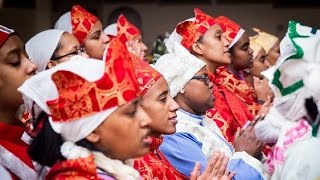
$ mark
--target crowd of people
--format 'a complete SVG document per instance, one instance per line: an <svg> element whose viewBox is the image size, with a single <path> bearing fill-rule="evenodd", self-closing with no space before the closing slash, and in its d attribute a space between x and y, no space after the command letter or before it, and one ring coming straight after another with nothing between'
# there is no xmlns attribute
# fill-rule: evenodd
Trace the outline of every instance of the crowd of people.
<svg viewBox="0 0 320 180"><path fill-rule="evenodd" d="M177 23L176 27L166 40L164 53L152 64L147 63L146 56L147 46L143 43L142 32L123 15L119 16L117 22L104 27L98 17L79 5L74 5L71 10L63 14L55 23L54 28L40 32L24 43L18 33L8 27L0 26L0 179L57 179L182 180L186 179L197 180L227 180L231 179L252 180L269 179L278 180L313 180L320 179L320 157L317 151L320 146L319 132L320 81L316 78L320 77L320 30L303 25L295 21L289 21L286 35L282 39L256 28L254 36L250 36L238 23L225 16L214 17L195 7L193 17L186 17L185 21Z"/></svg>

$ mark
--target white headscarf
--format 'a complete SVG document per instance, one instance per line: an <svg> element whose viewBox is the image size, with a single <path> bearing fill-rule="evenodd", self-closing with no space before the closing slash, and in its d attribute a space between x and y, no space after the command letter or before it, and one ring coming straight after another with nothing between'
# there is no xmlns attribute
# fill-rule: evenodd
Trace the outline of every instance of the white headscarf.
<svg viewBox="0 0 320 180"><path fill-rule="evenodd" d="M69 11L65 13L56 21L56 22L54 26L54 29L58 29L68 32L72 34L72 29L71 16L71 12Z"/></svg>
<svg viewBox="0 0 320 180"><path fill-rule="evenodd" d="M32 37L25 45L26 51L28 55L32 62L34 62L38 67L37 73L45 70L49 62L49 61L57 47L57 46L64 31L55 29L50 29L41 32Z"/></svg>
<svg viewBox="0 0 320 180"><path fill-rule="evenodd" d="M80 76L88 81L92 82L97 80L101 78L105 70L104 61L86 58L76 55L78 56L74 56L68 61L45 71L39 73L26 81L23 85L18 88L18 91L22 93L24 97L24 100L28 100L36 103L43 111L49 115L49 121L54 131L62 136L65 141L76 142L84 138L88 135L105 120L107 116L113 112L117 108L113 108L102 111L93 115L75 120L62 122L52 121L52 118L50 117L51 113L46 101L57 99L59 95L57 88L55 84L52 79L52 74L58 71L64 70L71 72ZM29 112L33 105L26 101L26 107Z"/></svg>
<svg viewBox="0 0 320 180"><path fill-rule="evenodd" d="M104 29L104 32L106 35L117 36L118 32L117 25L117 23L112 23L114 24L111 24Z"/></svg>
<svg viewBox="0 0 320 180"><path fill-rule="evenodd" d="M172 51L172 53L166 54L160 57L155 64L154 68L163 75L167 82L169 86L170 90L170 95L173 97L177 96L177 95L198 71L207 64L193 55L179 43L175 42Z"/></svg>

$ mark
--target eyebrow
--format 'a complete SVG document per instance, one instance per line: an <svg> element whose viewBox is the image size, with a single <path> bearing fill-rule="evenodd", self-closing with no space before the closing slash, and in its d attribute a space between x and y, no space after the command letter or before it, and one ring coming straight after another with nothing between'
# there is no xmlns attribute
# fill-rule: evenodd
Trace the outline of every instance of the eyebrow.
<svg viewBox="0 0 320 180"><path fill-rule="evenodd" d="M167 90L163 91L160 95L159 93L158 98L162 96L166 96L169 92L170 91Z"/></svg>

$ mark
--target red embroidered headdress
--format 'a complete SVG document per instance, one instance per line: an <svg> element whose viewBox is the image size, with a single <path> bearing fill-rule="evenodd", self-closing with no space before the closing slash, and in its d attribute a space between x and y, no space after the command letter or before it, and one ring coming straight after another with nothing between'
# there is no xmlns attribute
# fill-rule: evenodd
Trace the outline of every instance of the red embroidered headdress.
<svg viewBox="0 0 320 180"><path fill-rule="evenodd" d="M72 34L77 38L81 45L83 45L84 41L85 41L87 36L91 31L93 27L96 23L98 20L98 18L94 15L90 13L79 5L74 5L71 10L71 18L72 30Z"/></svg>
<svg viewBox="0 0 320 180"><path fill-rule="evenodd" d="M162 75L148 64L144 61L133 55L133 60L136 78L139 85L140 90L139 88L140 95L142 95L146 93L152 86Z"/></svg>
<svg viewBox="0 0 320 180"><path fill-rule="evenodd" d="M216 18L215 17L216 22L220 24L222 29L223 29L224 33L224 34L226 38L229 42L230 43L229 48L231 48L241 37L245 31L235 22L224 16L220 16Z"/></svg>
<svg viewBox="0 0 320 180"><path fill-rule="evenodd" d="M55 132L60 134L66 140L76 142L87 136L100 124L118 107L138 97L138 85L133 67L132 58L124 45L118 38L114 38L110 43L110 47L106 51L104 57L104 61L91 59L78 56L71 57L71 60L64 63L51 69L44 71L29 79L18 89L24 96L24 98L28 98L33 101L50 116L50 122L52 127Z"/></svg>
<svg viewBox="0 0 320 180"><path fill-rule="evenodd" d="M141 34L140 30L135 26L128 21L125 16L121 14L118 19L117 22L118 35L120 36L124 36L121 38L125 38L123 40L125 43L126 41L134 39L137 36Z"/></svg>
<svg viewBox="0 0 320 180"><path fill-rule="evenodd" d="M0 25L0 47L2 47L2 46L6 41L10 35L10 34L14 33L14 30L12 29L10 29L4 26Z"/></svg>
<svg viewBox="0 0 320 180"><path fill-rule="evenodd" d="M216 23L214 18L204 13L199 9L195 7L194 11L195 15L195 20L191 20L191 21L188 20L181 23L177 25L176 30L176 32L182 36L182 40L181 43L185 48L189 50L191 49L191 45L195 42L211 27Z"/></svg>

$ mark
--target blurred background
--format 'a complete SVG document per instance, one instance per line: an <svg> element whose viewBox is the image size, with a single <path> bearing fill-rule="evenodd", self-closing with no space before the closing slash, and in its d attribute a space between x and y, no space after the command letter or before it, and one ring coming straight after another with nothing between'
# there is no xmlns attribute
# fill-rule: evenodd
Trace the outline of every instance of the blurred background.
<svg viewBox="0 0 320 180"><path fill-rule="evenodd" d="M142 30L144 41L151 51L153 43L158 35L164 35L166 32L171 33L177 23L193 16L193 8L197 7L209 14L213 16L225 15L239 23L244 29L253 34L252 27L256 27L282 38L287 28L287 24L289 20L297 20L303 24L319 28L320 22L320 0L237 0L0 0L0 24L13 28L18 31L22 38L26 41L40 31L53 27L55 21L65 12L70 10L73 4L77 3L98 16L105 27L111 23L115 22L120 12L124 13L130 21Z"/></svg>

